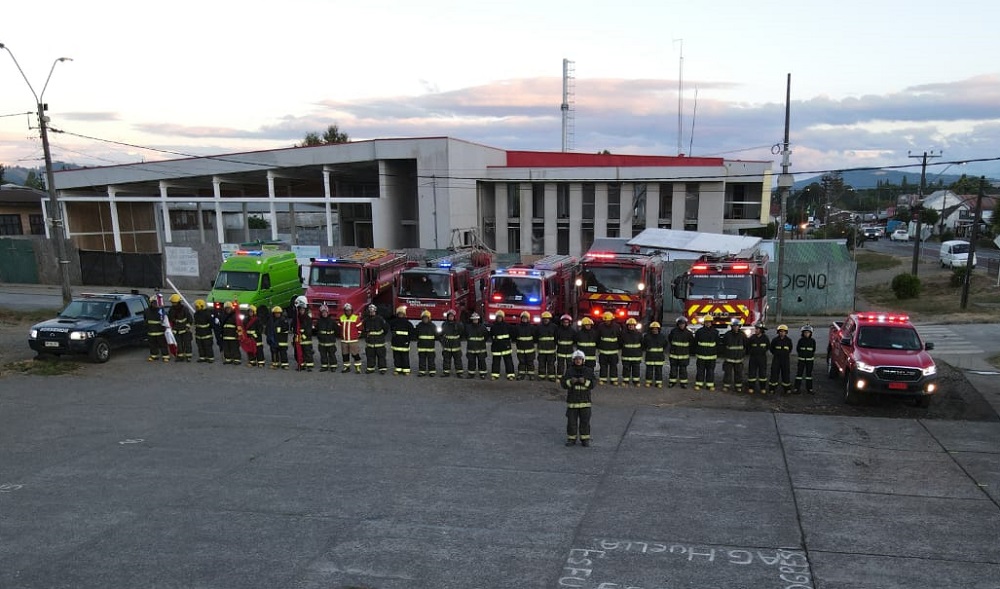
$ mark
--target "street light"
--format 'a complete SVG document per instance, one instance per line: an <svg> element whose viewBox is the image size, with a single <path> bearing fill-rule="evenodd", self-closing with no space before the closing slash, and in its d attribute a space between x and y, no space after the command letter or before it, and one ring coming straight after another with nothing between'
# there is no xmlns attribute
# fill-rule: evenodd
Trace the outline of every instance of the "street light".
<svg viewBox="0 0 1000 589"><path fill-rule="evenodd" d="M0 42L0 49L5 49L11 57L33 95L36 103L39 122L39 131L43 148L46 172L46 180L49 196L49 206L51 214L52 236L55 242L61 281L63 303L68 304L72 297L63 215L54 184L54 177L50 150L47 133L47 127L48 119L45 113L47 106L43 101L44 95L55 67L58 63L73 60L67 57L60 57L54 60L40 95L36 92L9 47Z"/></svg>

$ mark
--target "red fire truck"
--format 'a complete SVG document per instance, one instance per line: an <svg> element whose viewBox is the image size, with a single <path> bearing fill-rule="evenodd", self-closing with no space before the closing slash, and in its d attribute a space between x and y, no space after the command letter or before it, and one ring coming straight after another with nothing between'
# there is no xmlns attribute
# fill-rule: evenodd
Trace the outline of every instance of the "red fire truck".
<svg viewBox="0 0 1000 589"><path fill-rule="evenodd" d="M506 322L517 323L522 312L527 311L534 323L541 323L541 313L548 311L556 318L565 313L574 314L576 302L574 282L579 265L578 258L565 255L552 255L541 259L530 266L517 265L506 269L498 269L493 272L488 283L485 308L488 320L493 321L498 310L503 310Z"/></svg>
<svg viewBox="0 0 1000 589"><path fill-rule="evenodd" d="M387 316L391 315L393 300L393 285L396 278L407 266L406 254L383 249L360 249L344 257L316 258L311 259L306 296L309 302L314 320L319 317L319 307L324 304L329 307L331 315L339 316L344 304L350 303L357 314L361 315L369 304L374 303L379 309L379 313Z"/></svg>
<svg viewBox="0 0 1000 589"><path fill-rule="evenodd" d="M607 312L613 313L616 321L624 322L633 317L643 327L654 321L662 322L663 302L663 256L658 253L641 253L636 250L627 252L601 251L592 250L583 256L580 275L576 282L579 292L580 316L589 316L595 320Z"/></svg>
<svg viewBox="0 0 1000 589"><path fill-rule="evenodd" d="M675 279L673 286L674 297L684 302L684 313L693 328L699 326L704 315L711 315L716 326L728 326L733 317L738 317L748 331L755 323L765 321L767 306L768 255L756 248L737 254L718 253L714 254L704 254L694 261L689 271Z"/></svg>
<svg viewBox="0 0 1000 589"><path fill-rule="evenodd" d="M467 321L473 312L483 313L483 297L493 258L486 250L469 249L455 252L451 255L427 261L424 266L411 266L400 273L396 280L394 307L405 306L408 319L418 320L424 310L429 310L433 321L438 322L445 320L445 313L450 309L455 310L459 319Z"/></svg>

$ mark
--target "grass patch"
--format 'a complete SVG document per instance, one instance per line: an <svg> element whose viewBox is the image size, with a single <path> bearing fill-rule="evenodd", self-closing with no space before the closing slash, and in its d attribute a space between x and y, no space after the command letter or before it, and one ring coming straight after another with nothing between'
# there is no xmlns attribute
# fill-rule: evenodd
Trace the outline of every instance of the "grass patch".
<svg viewBox="0 0 1000 589"><path fill-rule="evenodd" d="M898 299L888 284L860 287L857 292L875 309L906 312L915 320L933 320L937 322L969 323L978 322L994 322L1000 320L1000 307L995 306L997 291L994 280L982 274L974 273L970 284L968 308L963 311L960 307L962 288L950 286L950 274L922 277L922 290L917 298L902 300Z"/></svg>
<svg viewBox="0 0 1000 589"><path fill-rule="evenodd" d="M43 360L36 359L9 363L4 366L2 372L8 374L12 373L28 375L45 376L59 376L75 372L80 368L80 364L72 361L50 360Z"/></svg>
<svg viewBox="0 0 1000 589"><path fill-rule="evenodd" d="M1000 353L990 356L986 361L995 367L1000 368Z"/></svg>
<svg viewBox="0 0 1000 589"><path fill-rule="evenodd" d="M33 311L19 311L6 308L0 307L0 322L7 323L19 323L24 322L33 324L53 318L57 316L61 309L32 310Z"/></svg>
<svg viewBox="0 0 1000 589"><path fill-rule="evenodd" d="M890 269L901 265L902 261L898 257L874 252L866 252L858 251L856 254L857 267L859 272L864 272Z"/></svg>

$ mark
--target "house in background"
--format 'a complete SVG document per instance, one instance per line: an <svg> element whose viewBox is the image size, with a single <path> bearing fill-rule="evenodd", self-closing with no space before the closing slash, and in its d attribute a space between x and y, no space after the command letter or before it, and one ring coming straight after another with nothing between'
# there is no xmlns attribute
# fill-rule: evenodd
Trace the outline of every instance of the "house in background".
<svg viewBox="0 0 1000 589"><path fill-rule="evenodd" d="M13 184L5 184L0 187L0 236L38 235L42 236L46 235L45 217L41 202L49 196L42 191Z"/></svg>

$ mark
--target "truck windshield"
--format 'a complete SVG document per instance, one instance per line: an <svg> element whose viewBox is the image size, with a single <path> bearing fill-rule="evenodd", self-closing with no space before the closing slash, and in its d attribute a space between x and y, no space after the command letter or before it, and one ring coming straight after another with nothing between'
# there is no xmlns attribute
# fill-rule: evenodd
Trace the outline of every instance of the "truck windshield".
<svg viewBox="0 0 1000 589"><path fill-rule="evenodd" d="M582 278L584 292L589 293L636 294L640 291L638 286L642 279L642 269L637 267L593 266L586 266Z"/></svg>
<svg viewBox="0 0 1000 589"><path fill-rule="evenodd" d="M752 298L752 275L724 275L704 276L690 275L688 298L696 300L712 299L717 300L744 300Z"/></svg>
<svg viewBox="0 0 1000 589"><path fill-rule="evenodd" d="M218 276L214 286L214 290L256 291L258 287L260 274L256 272L230 271L221 271Z"/></svg>
<svg viewBox="0 0 1000 589"><path fill-rule="evenodd" d="M915 329L909 327L880 325L860 326L858 338L858 346L863 348L895 350L907 350L914 351L922 349L920 342Z"/></svg>
<svg viewBox="0 0 1000 589"><path fill-rule="evenodd" d="M542 282L539 278L502 276L503 277L492 277L490 286L491 302L514 303L522 305L528 305L541 304L541 290Z"/></svg>
<svg viewBox="0 0 1000 589"><path fill-rule="evenodd" d="M319 286L349 288L361 287L361 269L356 267L314 266L310 268L309 286Z"/></svg>
<svg viewBox="0 0 1000 589"><path fill-rule="evenodd" d="M451 283L450 274L440 273L414 272L403 272L401 278L401 284L400 295L405 297L447 299L451 298Z"/></svg>
<svg viewBox="0 0 1000 589"><path fill-rule="evenodd" d="M59 315L60 317L74 319L102 319L106 317L111 307L111 303L107 302L89 301L72 301Z"/></svg>

